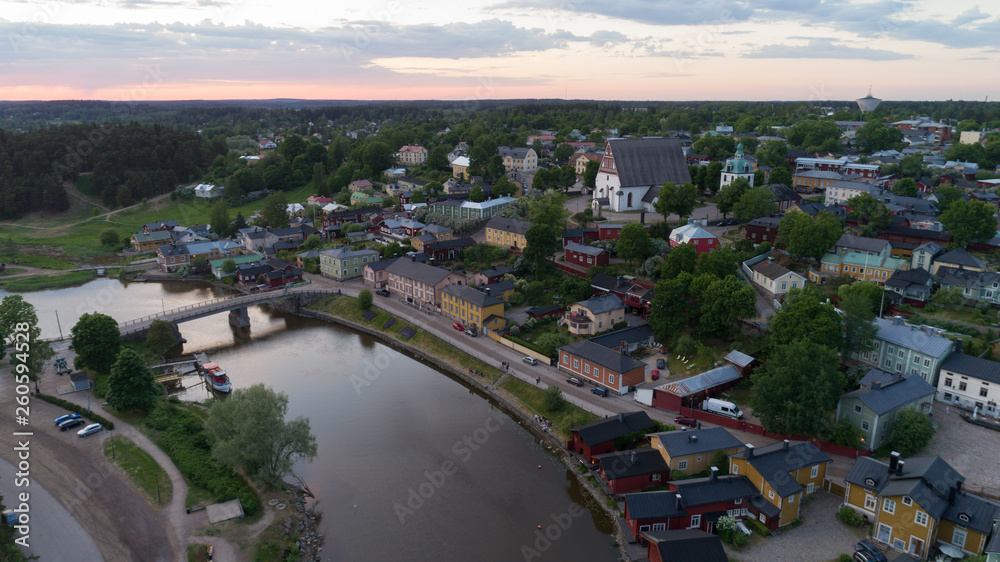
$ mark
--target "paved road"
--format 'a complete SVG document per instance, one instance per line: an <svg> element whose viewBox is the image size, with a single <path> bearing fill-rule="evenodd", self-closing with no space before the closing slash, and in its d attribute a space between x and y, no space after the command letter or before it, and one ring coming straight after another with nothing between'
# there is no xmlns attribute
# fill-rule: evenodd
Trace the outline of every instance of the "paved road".
<svg viewBox="0 0 1000 562"><path fill-rule="evenodd" d="M42 561L72 560L91 561L103 560L102 555L95 542L83 527L57 499L36 480L33 480L28 488L16 488L14 480L15 466L0 458L0 492L8 509L16 509L18 494L27 490L30 495L28 504L30 517L29 548L23 549L26 554L39 556Z"/></svg>

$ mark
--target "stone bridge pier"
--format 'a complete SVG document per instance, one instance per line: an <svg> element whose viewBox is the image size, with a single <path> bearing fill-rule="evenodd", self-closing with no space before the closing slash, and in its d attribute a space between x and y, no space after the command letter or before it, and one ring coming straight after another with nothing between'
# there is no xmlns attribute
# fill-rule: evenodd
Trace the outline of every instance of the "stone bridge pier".
<svg viewBox="0 0 1000 562"><path fill-rule="evenodd" d="M248 309L245 307L229 310L229 322L231 326L235 328L237 334L244 337L249 337L250 331L250 319L248 313Z"/></svg>

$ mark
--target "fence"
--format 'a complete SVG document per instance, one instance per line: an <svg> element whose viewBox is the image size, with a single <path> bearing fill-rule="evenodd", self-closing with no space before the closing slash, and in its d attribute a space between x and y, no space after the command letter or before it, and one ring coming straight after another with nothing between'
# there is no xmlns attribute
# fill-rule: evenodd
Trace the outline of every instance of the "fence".
<svg viewBox="0 0 1000 562"><path fill-rule="evenodd" d="M767 259L771 255L772 251L769 251L765 253L750 259L742 263L741 268L744 273L748 279L752 281L753 278L752 267L757 264Z"/></svg>
<svg viewBox="0 0 1000 562"><path fill-rule="evenodd" d="M722 426L759 435L778 440L788 439L795 441L809 441L822 451L849 458L856 459L861 456L870 456L870 451L839 445L813 437L787 435L769 432L759 425L715 414L702 410L681 406L680 411L681 416L690 417Z"/></svg>
<svg viewBox="0 0 1000 562"><path fill-rule="evenodd" d="M566 264L561 262L555 262L555 265L558 269L585 279L587 278L587 274L585 271L581 271Z"/></svg>
<svg viewBox="0 0 1000 562"><path fill-rule="evenodd" d="M839 497L843 497L846 492L846 488L842 485L838 484L827 478L828 479L824 479L822 487L826 490Z"/></svg>
<svg viewBox="0 0 1000 562"><path fill-rule="evenodd" d="M547 365L552 365L552 360L550 357L512 341L504 338L500 334L490 331L486 334L493 340L507 347L515 350L525 355L533 357Z"/></svg>

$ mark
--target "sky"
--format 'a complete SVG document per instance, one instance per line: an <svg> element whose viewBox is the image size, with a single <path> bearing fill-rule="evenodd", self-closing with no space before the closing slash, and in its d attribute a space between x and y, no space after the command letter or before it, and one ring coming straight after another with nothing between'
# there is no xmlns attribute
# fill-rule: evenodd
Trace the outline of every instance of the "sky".
<svg viewBox="0 0 1000 562"><path fill-rule="evenodd" d="M1000 3L993 0L509 0L475 2L452 0L331 0L11 0L0 0L0 100L89 99L123 101L206 99L431 99L454 100L542 98L618 100L845 100L871 94L889 100L999 99L1000 85Z"/></svg>

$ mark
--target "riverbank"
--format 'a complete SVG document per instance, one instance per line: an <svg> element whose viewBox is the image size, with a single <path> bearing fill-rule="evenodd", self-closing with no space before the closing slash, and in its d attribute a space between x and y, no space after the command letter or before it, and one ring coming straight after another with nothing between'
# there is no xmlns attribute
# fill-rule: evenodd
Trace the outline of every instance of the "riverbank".
<svg viewBox="0 0 1000 562"><path fill-rule="evenodd" d="M48 275L34 275L13 277L0 280L0 288L12 292L22 292L69 287L86 283L98 277L95 270L82 270L65 273L60 273Z"/></svg>
<svg viewBox="0 0 1000 562"><path fill-rule="evenodd" d="M298 310L297 314L334 323L371 336L419 360L429 364L463 383L487 399L535 436L550 454L559 459L590 497L588 506L595 517L607 517L614 528L614 538L622 560L630 560L625 549L625 536L618 521L619 513L616 503L612 508L606 494L598 486L587 479L590 471L581 472L581 464L566 449L560 434L568 432L568 428L599 419L596 415L569 403L564 404L564 412L550 413L532 408L529 404L541 404L541 400L531 400L535 393L542 395L543 391L515 378L504 376L503 372L439 340L418 327L417 335L406 339L399 333L409 323L397 322L385 326L389 313L376 307L371 311L376 313L369 326L365 324L353 297L339 296L322 299ZM554 431L545 431L535 420L536 415L549 417L554 423ZM435 341L438 345L419 345L429 340ZM475 372L483 372L482 376L470 373L470 368ZM518 394L530 397L524 401ZM479 369L465 365L480 365Z"/></svg>

